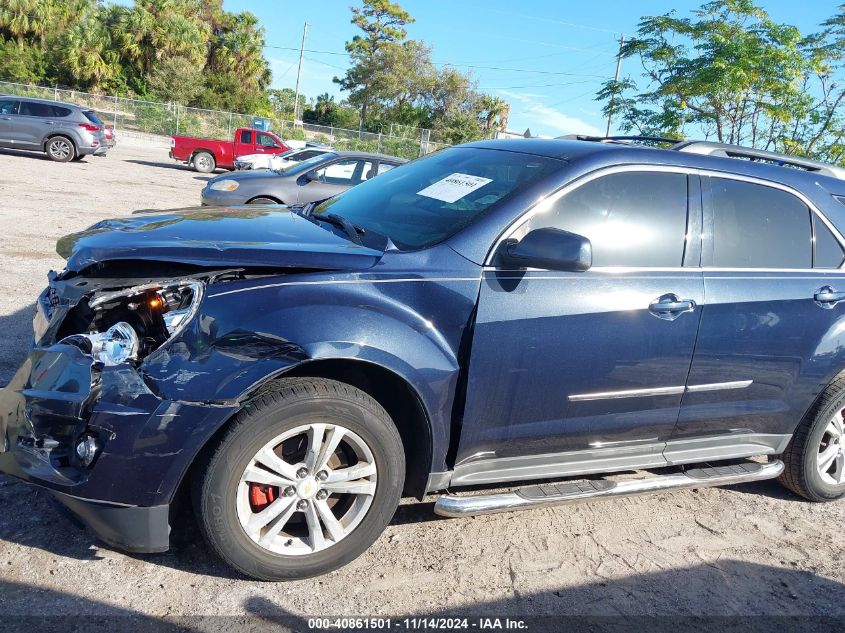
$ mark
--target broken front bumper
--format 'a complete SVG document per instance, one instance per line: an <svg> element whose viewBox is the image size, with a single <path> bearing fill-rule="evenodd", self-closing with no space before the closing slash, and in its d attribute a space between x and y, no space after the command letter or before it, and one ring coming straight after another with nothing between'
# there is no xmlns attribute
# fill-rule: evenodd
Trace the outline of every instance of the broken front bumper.
<svg viewBox="0 0 845 633"><path fill-rule="evenodd" d="M101 366L77 346L62 343L33 349L6 389L0 390L0 471L45 488L108 543L134 552L166 551L168 544L170 504L192 460L214 431L236 410L235 404L213 404L167 400L156 395L136 368L130 365ZM87 438L96 449L93 459L82 459L75 449L78 443Z"/></svg>

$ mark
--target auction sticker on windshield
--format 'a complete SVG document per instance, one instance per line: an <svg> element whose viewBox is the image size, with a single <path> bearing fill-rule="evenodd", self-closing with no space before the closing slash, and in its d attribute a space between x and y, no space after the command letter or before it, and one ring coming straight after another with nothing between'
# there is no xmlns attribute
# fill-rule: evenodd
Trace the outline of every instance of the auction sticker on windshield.
<svg viewBox="0 0 845 633"><path fill-rule="evenodd" d="M442 179L417 192L416 194L449 203L453 203L474 191L493 181L491 179L459 173L454 173Z"/></svg>

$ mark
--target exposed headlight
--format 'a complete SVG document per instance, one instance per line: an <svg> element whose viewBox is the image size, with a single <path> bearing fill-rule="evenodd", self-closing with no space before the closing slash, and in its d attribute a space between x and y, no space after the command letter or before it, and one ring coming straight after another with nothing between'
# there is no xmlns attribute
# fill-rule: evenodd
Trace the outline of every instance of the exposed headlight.
<svg viewBox="0 0 845 633"><path fill-rule="evenodd" d="M139 353L140 341L137 333L128 323L118 322L103 333L97 333L85 335L91 343L91 355L97 360L108 366L117 365L127 361L136 359Z"/></svg>
<svg viewBox="0 0 845 633"><path fill-rule="evenodd" d="M217 191L234 191L239 187L239 183L237 181L230 179L224 179L210 184L209 189Z"/></svg>
<svg viewBox="0 0 845 633"><path fill-rule="evenodd" d="M95 295L87 305L95 313L88 332L66 336L63 341L80 346L96 360L106 365L115 365L128 361L140 360L172 339L186 327L199 309L205 286L197 280L181 280L158 283L152 283Z"/></svg>

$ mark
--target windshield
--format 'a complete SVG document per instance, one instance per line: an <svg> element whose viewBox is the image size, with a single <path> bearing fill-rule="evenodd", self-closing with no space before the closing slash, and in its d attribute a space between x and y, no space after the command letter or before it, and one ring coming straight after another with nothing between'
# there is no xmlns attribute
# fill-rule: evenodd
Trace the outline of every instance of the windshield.
<svg viewBox="0 0 845 633"><path fill-rule="evenodd" d="M460 147L444 150L391 170L344 192L316 206L312 214L319 219L320 214L334 213L343 217L355 225L390 237L398 249L409 250L429 246L446 239L536 180L559 169L561 162L550 158L505 151Z"/></svg>
<svg viewBox="0 0 845 633"><path fill-rule="evenodd" d="M284 165L276 170L277 173L287 175L293 175L309 171L322 163L335 157L335 154L325 153L300 162L292 162Z"/></svg>

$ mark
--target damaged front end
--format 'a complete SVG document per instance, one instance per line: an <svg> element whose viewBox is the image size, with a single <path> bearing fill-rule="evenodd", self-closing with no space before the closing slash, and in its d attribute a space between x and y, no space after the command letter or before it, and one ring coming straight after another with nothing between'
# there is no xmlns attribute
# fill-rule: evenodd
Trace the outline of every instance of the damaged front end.
<svg viewBox="0 0 845 633"><path fill-rule="evenodd" d="M178 457L191 438L210 434L238 408L236 402L196 402L171 400L161 396L143 374L144 360L170 345L195 316L208 283L226 276L237 278L238 271L200 272L173 279L95 277L77 274L51 275L50 284L38 299L34 324L35 346L8 386L0 391L0 470L46 488L109 543L131 551L163 551L168 548L170 504L189 461Z"/></svg>

